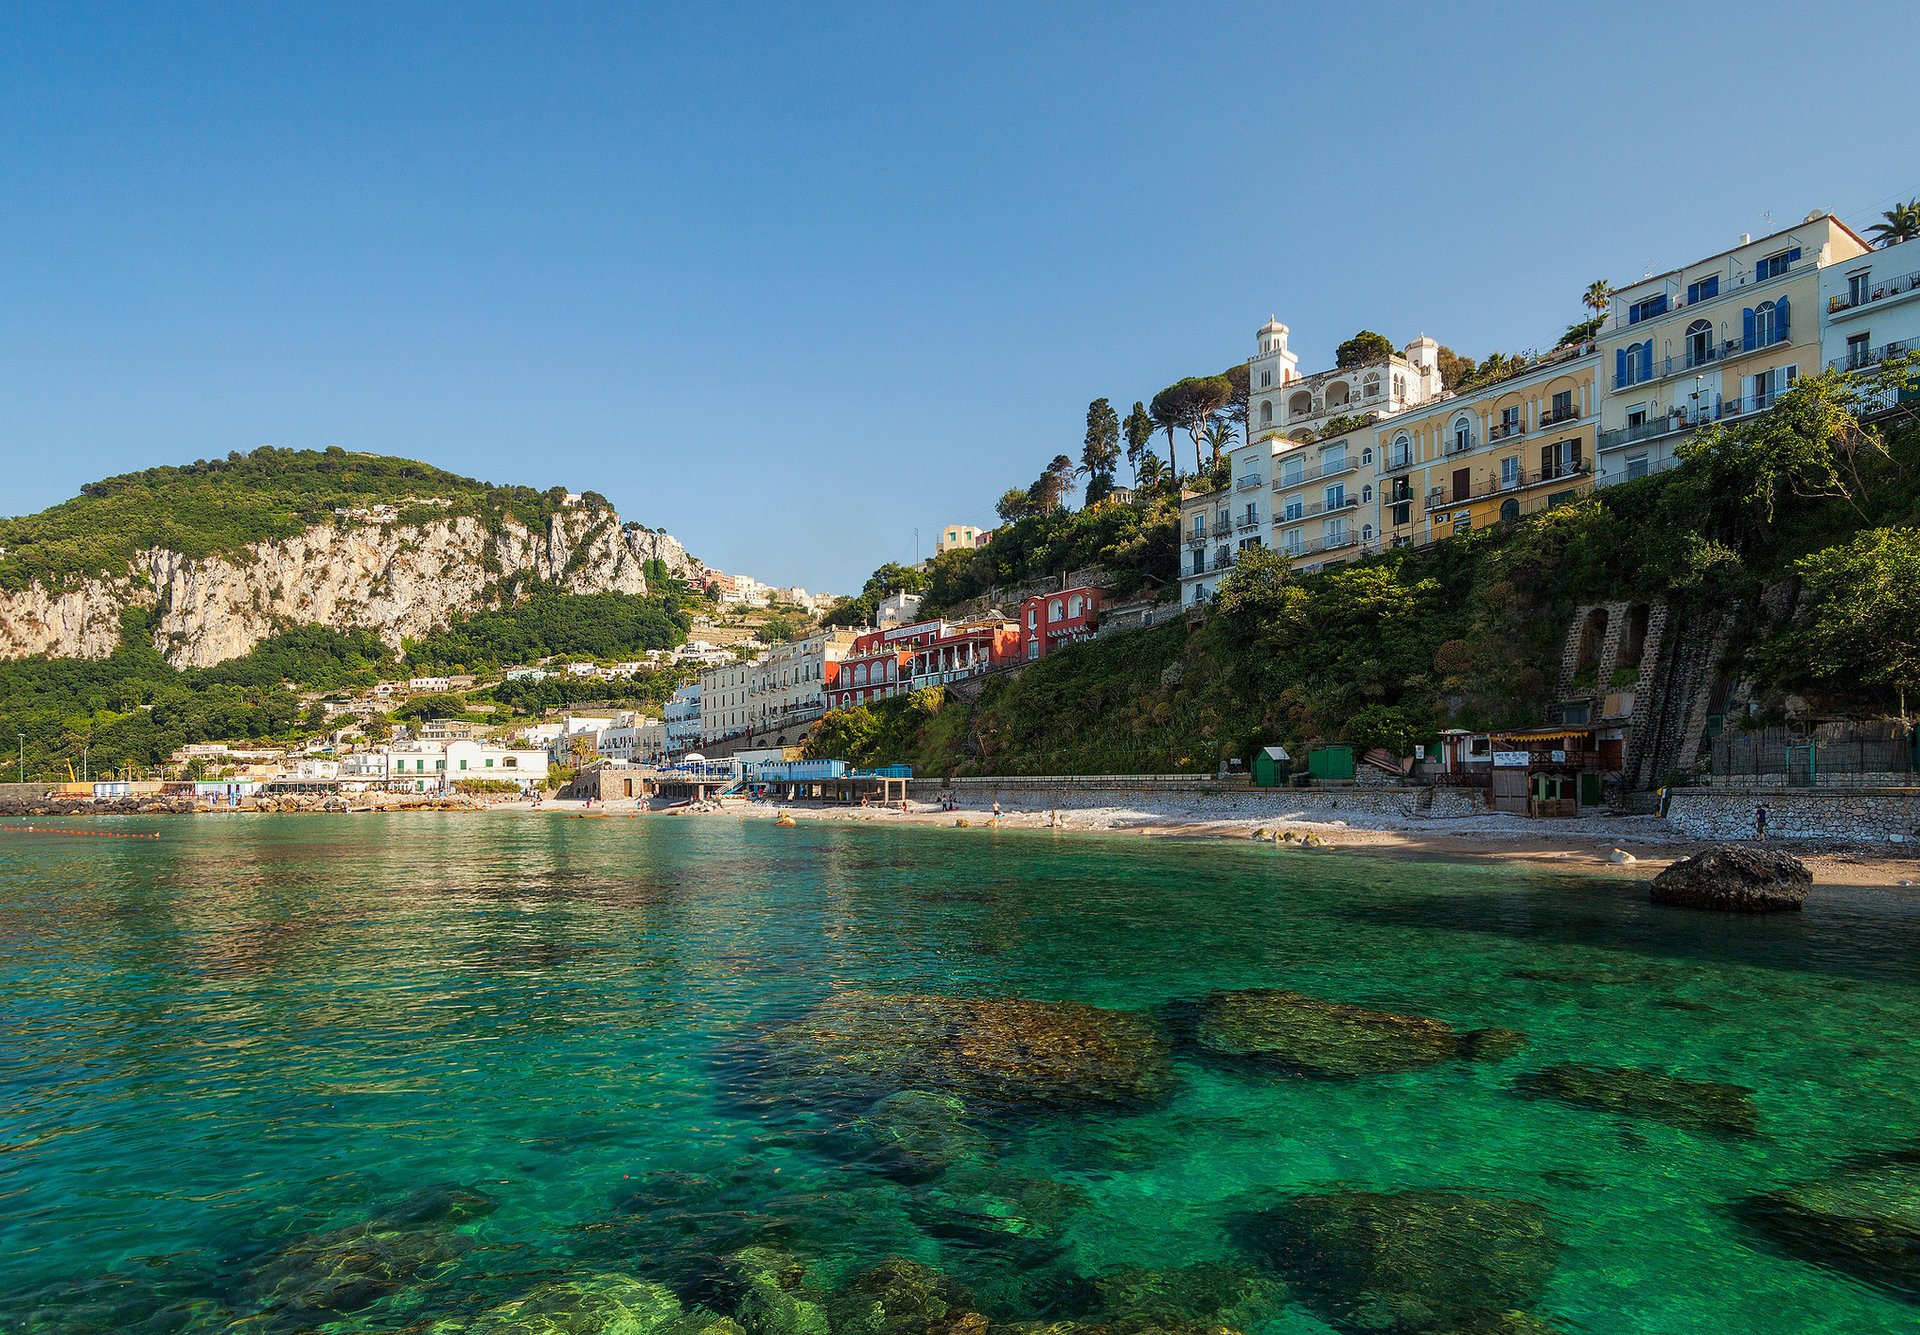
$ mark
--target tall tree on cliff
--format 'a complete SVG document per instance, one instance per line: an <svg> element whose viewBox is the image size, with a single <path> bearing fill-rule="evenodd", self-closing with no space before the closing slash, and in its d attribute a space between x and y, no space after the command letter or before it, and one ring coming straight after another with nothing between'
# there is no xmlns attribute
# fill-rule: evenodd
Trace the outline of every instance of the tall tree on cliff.
<svg viewBox="0 0 1920 1335"><path fill-rule="evenodd" d="M1120 460L1120 421L1108 399L1100 398L1089 404L1080 471L1088 477L1087 498L1089 502L1101 498L1113 489L1115 472Z"/></svg>
<svg viewBox="0 0 1920 1335"><path fill-rule="evenodd" d="M1232 392L1221 413L1235 424L1242 440L1251 440L1250 399L1250 369L1247 363L1242 362L1230 368L1222 374L1232 386Z"/></svg>
<svg viewBox="0 0 1920 1335"><path fill-rule="evenodd" d="M1143 463L1148 455L1156 425L1143 403L1137 400L1124 423L1127 456L1136 485L1143 485L1147 481L1142 474Z"/></svg>
<svg viewBox="0 0 1920 1335"><path fill-rule="evenodd" d="M1064 454L1058 454L1030 488L1028 493L1034 514L1046 514L1062 509L1076 473L1072 459Z"/></svg>
<svg viewBox="0 0 1920 1335"><path fill-rule="evenodd" d="M1171 454L1174 427L1183 428L1189 435L1193 445L1196 472L1205 471L1207 466L1201 447L1215 414L1225 407L1232 395L1232 384L1225 376L1185 377L1157 394L1150 408L1155 421L1167 429Z"/></svg>

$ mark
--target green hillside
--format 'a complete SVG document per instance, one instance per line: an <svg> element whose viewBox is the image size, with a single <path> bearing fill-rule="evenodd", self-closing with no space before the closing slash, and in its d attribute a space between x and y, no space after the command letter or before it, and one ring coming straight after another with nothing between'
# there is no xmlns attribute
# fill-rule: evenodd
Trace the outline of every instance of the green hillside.
<svg viewBox="0 0 1920 1335"><path fill-rule="evenodd" d="M1678 468L1518 522L1296 578L1268 551L1241 560L1198 629L1179 623L1071 647L987 688L975 710L951 697L908 697L827 720L813 751L870 764L907 759L934 773L1200 772L1276 740L1297 749L1330 739L1403 751L1446 726L1515 726L1545 721L1570 613L1583 602L1666 599L1672 626L1703 627L1728 619L1733 656L1722 668L1757 681L1770 710L1789 691L1829 716L1891 714L1920 679L1920 441L1911 402L1892 415L1867 415L1882 393L1914 373L1912 360L1876 376L1823 375L1802 381L1768 417L1695 436Z"/></svg>
<svg viewBox="0 0 1920 1335"><path fill-rule="evenodd" d="M565 490L496 486L405 459L351 453L337 447L314 451L262 447L247 454L126 474L85 485L80 496L34 515L0 520L0 588L19 589L36 580L52 587L74 578L120 573L139 551L161 546L195 559L236 551L253 542L291 537L314 524L334 520L336 508L402 507L401 520L473 514L493 524L510 515L529 525L542 523L562 506Z"/></svg>

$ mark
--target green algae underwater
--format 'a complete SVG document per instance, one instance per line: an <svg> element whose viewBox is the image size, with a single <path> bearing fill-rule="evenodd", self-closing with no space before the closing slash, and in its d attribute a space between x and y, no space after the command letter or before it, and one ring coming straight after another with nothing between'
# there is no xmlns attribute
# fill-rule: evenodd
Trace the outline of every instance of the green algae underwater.
<svg viewBox="0 0 1920 1335"><path fill-rule="evenodd" d="M695 820L578 821L455 814L95 821L163 837L129 842L0 833L0 1332L428 1332L432 1335L1065 1335L1548 1332L1905 1332L1920 1319L1920 903L1893 891L1817 890L1804 913L1747 919L1653 907L1620 883L1499 867L1260 847L1024 832Z"/></svg>

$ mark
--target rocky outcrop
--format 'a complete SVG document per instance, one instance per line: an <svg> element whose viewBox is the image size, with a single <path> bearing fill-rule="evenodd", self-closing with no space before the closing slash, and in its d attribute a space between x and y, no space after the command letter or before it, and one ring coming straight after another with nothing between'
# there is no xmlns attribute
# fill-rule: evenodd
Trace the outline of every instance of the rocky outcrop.
<svg viewBox="0 0 1920 1335"><path fill-rule="evenodd" d="M56 591L34 584L19 592L0 591L0 658L40 655L102 659L120 640L122 612L129 608L158 608L153 645L177 667L206 666L243 655L262 639L289 624L373 630L392 645L442 627L458 616L484 608L490 587L515 578L555 584L574 593L647 591L646 563L657 560L678 575L697 568L672 536L623 523L612 509L581 504L554 514L544 527L530 528L510 518L492 526L472 516L453 516L417 523L338 522L315 525L289 539L254 544L238 553L193 560L162 547L144 552L122 577L84 581Z"/></svg>
<svg viewBox="0 0 1920 1335"><path fill-rule="evenodd" d="M1774 850L1738 845L1720 845L1671 865L1653 880L1650 891L1653 903L1691 908L1746 913L1780 912L1800 909L1812 885L1811 871L1798 859Z"/></svg>
<svg viewBox="0 0 1920 1335"><path fill-rule="evenodd" d="M1908 1157L1769 1193L1745 1202L1737 1211L1744 1220L1795 1255L1814 1264L1858 1278L1920 1302L1920 1164Z"/></svg>
<svg viewBox="0 0 1920 1335"><path fill-rule="evenodd" d="M857 1089L921 1089L950 1095L988 1112L996 1105L1057 1106L1135 1105L1156 1101L1170 1090L1172 1076L1168 1044L1150 1017L1069 1002L850 991L829 998L795 1022L774 1027L765 1036L777 1074L792 1085L842 1097Z"/></svg>
<svg viewBox="0 0 1920 1335"><path fill-rule="evenodd" d="M1525 1094L1630 1116L1644 1117L1687 1129L1749 1135L1757 1133L1758 1117L1750 1089L1728 1083L1696 1080L1633 1068L1601 1068L1566 1062L1522 1077L1517 1084Z"/></svg>
<svg viewBox="0 0 1920 1335"><path fill-rule="evenodd" d="M1460 1033L1445 1022L1424 1017L1385 1012L1278 989L1213 992L1198 1004L1192 1035L1201 1051L1220 1059L1328 1076L1361 1076L1413 1070L1458 1057L1494 1061L1502 1060L1524 1047L1524 1036L1510 1030L1492 1029Z"/></svg>
<svg viewBox="0 0 1920 1335"><path fill-rule="evenodd" d="M1345 1191L1293 1197L1276 1208L1245 1217L1238 1231L1249 1251L1274 1267L1298 1296L1339 1330L1357 1332L1545 1331L1552 1328L1523 1312L1544 1292L1562 1250L1545 1209L1531 1202L1439 1191L1373 1192Z"/></svg>

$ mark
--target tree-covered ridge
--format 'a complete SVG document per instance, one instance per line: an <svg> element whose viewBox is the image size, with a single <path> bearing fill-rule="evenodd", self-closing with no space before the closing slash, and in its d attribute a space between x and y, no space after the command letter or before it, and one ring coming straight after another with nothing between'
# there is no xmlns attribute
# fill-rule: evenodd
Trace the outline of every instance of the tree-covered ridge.
<svg viewBox="0 0 1920 1335"><path fill-rule="evenodd" d="M528 597L507 607L479 613L407 645L407 664L417 673L479 673L560 654L593 659L631 660L650 650L668 649L684 642L692 621L676 589L661 584L646 596L620 593L568 594L550 586L538 586Z"/></svg>
<svg viewBox="0 0 1920 1335"><path fill-rule="evenodd" d="M496 486L411 460L348 452L336 446L320 451L262 447L249 453L120 475L86 485L78 497L31 516L0 520L0 588L20 589L37 580L51 589L75 578L119 575L140 551L161 547L194 559L238 551L252 543L289 538L315 524L336 521L335 511L395 507L402 523L459 515L476 516L493 526L510 516L529 526L541 525L564 504L565 490Z"/></svg>

